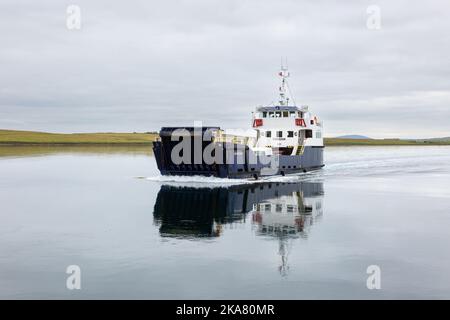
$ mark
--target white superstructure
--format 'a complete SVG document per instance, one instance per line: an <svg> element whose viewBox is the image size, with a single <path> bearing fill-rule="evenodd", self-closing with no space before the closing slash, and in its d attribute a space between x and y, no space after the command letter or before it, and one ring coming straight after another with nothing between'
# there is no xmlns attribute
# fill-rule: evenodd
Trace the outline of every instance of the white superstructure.
<svg viewBox="0 0 450 320"><path fill-rule="evenodd" d="M290 99L288 93L288 89L287 78L289 74L286 67L282 67L279 73L282 80L279 90L280 97L277 105L257 108L252 117L252 126L256 131L257 142L256 149L271 148L274 154L293 155L300 155L304 146L323 146L323 142L322 123L318 117L310 112L308 106L298 107L294 105L289 106Z"/></svg>

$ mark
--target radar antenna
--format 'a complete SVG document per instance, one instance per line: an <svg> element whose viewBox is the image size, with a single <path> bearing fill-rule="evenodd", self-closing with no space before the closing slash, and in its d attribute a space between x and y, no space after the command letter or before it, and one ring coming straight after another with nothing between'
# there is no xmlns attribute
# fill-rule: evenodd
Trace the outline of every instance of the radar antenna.
<svg viewBox="0 0 450 320"><path fill-rule="evenodd" d="M278 74L282 79L281 84L279 88L279 102L280 106L288 106L291 94L287 80L290 74L288 70L287 59L286 57L284 63L282 57L281 62L281 66L280 70Z"/></svg>

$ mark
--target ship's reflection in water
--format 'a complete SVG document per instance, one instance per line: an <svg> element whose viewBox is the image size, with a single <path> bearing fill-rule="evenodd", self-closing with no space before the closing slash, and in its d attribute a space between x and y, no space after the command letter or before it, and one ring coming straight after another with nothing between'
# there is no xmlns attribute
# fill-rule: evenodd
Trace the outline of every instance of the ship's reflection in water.
<svg viewBox="0 0 450 320"><path fill-rule="evenodd" d="M256 234L271 237L279 241L279 254L281 258L279 269L280 274L284 276L287 274L289 269L288 260L289 253L292 248L293 239L300 238L307 238L309 232L312 225L323 216L323 184L306 182L298 184L286 184L277 186L275 193L272 197L265 199L258 203L253 205L252 216L252 220L256 228Z"/></svg>
<svg viewBox="0 0 450 320"><path fill-rule="evenodd" d="M294 240L300 238L307 238L311 227L323 214L323 184L319 182L303 182L299 183L268 183L234 186L226 188L200 188L163 185L158 194L154 210L155 223L159 226L160 235L164 237L173 237L190 239L219 237L222 233L224 228L239 223L250 223L253 231L258 236L277 240L279 244L280 265L279 270L281 275L286 275L289 269L288 258Z"/></svg>
<svg viewBox="0 0 450 320"><path fill-rule="evenodd" d="M234 222L243 222L246 214L252 208L251 203L247 205L248 189L242 188L199 188L177 187L163 185L158 194L154 210L154 215L155 221L160 227L160 232L161 236L167 236L187 238L208 237L216 237L220 236L224 225Z"/></svg>

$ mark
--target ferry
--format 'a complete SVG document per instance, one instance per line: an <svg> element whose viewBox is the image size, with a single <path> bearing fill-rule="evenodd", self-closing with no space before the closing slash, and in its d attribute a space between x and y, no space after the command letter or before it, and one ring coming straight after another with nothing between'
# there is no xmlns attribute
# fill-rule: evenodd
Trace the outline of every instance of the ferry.
<svg viewBox="0 0 450 320"><path fill-rule="evenodd" d="M289 89L288 79L290 75L287 67L282 66L279 74L281 81L279 88L279 101L275 104L264 106L260 106L252 113L250 134L242 135L233 134L217 127L164 127L160 130L158 140L153 143L153 149L158 168L162 175L190 176L194 175L241 179L258 179L266 176L294 174L320 169L324 166L323 161L324 144L323 139L323 123L318 117L310 112L308 106L297 106Z"/></svg>

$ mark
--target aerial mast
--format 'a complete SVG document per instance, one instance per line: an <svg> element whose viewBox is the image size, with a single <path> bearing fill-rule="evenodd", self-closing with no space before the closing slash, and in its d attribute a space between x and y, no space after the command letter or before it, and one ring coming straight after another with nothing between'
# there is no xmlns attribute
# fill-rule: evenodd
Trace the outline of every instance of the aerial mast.
<svg viewBox="0 0 450 320"><path fill-rule="evenodd" d="M286 64L283 63L283 58L281 61L281 66L280 70L279 75L282 78L281 85L279 88L279 96L280 94L279 102L280 106L288 106L289 104L289 98L287 94L287 79L289 76L288 68L287 63L287 58L286 60Z"/></svg>

